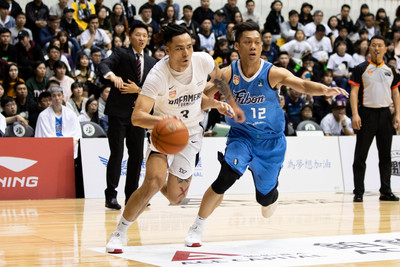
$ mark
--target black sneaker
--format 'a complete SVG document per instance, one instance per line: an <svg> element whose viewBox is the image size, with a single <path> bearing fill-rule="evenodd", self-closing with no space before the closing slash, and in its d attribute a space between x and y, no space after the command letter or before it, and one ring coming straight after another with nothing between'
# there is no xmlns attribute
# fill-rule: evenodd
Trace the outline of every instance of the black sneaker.
<svg viewBox="0 0 400 267"><path fill-rule="evenodd" d="M381 194L379 198L379 200L384 201L399 201L399 197L398 197L392 193L388 194Z"/></svg>
<svg viewBox="0 0 400 267"><path fill-rule="evenodd" d="M357 194L355 194L353 200L353 202L363 202L363 195Z"/></svg>

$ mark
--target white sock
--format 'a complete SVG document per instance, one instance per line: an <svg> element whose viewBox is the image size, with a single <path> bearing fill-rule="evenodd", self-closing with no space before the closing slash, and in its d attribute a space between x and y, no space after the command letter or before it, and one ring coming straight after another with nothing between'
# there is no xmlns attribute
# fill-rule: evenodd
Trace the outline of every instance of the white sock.
<svg viewBox="0 0 400 267"><path fill-rule="evenodd" d="M201 228L204 228L204 225L206 221L206 218L203 218L197 215L196 219L195 220L194 224Z"/></svg>
<svg viewBox="0 0 400 267"><path fill-rule="evenodd" d="M120 220L117 226L116 231L117 232L125 234L127 231L129 227L133 222L134 221L130 221L126 220L122 215L120 219Z"/></svg>

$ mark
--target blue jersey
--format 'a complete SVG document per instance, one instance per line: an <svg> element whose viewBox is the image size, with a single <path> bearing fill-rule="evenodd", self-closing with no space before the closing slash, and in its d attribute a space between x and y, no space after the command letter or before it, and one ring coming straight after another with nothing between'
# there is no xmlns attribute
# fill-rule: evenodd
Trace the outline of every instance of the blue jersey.
<svg viewBox="0 0 400 267"><path fill-rule="evenodd" d="M268 77L272 64L263 60L257 73L253 77L248 78L243 75L239 65L240 59L231 64L232 74L230 85L232 95L238 105L244 112L246 117L246 121L242 123L237 123L231 118L226 117L226 121L231 127L231 132L239 132L258 135L261 137L272 138L280 136L284 134L285 120L283 111L279 104L280 104L280 100L279 91L272 89L269 83Z"/></svg>

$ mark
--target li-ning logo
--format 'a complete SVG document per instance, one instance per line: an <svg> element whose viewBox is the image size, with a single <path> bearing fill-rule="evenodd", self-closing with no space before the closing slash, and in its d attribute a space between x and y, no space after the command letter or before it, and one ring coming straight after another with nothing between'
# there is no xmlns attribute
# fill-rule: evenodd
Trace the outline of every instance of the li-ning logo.
<svg viewBox="0 0 400 267"><path fill-rule="evenodd" d="M37 161L23 158L11 157L0 157L0 166L10 170L14 172L20 172L29 168L38 162ZM13 188L18 186L21 187L37 187L39 178L34 176L25 177L17 177L13 176L11 177L6 177L0 178L0 187L11 187Z"/></svg>

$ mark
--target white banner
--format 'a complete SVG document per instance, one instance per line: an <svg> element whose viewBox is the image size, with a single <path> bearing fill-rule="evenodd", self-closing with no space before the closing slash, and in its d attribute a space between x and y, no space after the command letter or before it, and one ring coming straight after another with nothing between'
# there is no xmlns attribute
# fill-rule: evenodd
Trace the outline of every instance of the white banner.
<svg viewBox="0 0 400 267"><path fill-rule="evenodd" d="M339 141L342 161L343 174L344 178L344 187L346 191L352 191L354 188L353 175L353 171L352 167L354 158L354 152L356 141L356 136L345 136L339 137ZM379 161L375 138L371 145L368 156L366 162L365 186L365 190L372 190L377 191L380 187L380 177L378 163ZM400 189L400 136L394 136L392 144L392 174L391 181L392 189Z"/></svg>

